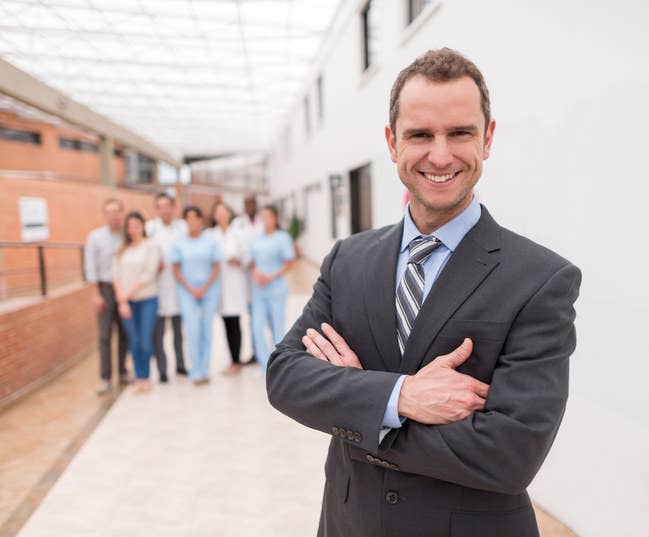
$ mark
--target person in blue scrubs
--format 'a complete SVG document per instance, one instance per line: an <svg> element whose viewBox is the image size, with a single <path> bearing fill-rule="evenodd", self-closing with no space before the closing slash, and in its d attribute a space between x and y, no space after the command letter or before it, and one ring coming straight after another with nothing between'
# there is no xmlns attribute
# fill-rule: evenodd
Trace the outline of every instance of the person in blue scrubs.
<svg viewBox="0 0 649 537"><path fill-rule="evenodd" d="M187 224L188 233L175 241L172 247L170 255L174 276L177 282L177 294L182 320L186 330L191 368L189 376L197 386L209 382L209 371L212 342L212 327L214 315L218 309L220 297L220 286L218 280L220 269L221 254L218 244L211 234L203 232L204 225L202 211L197 206L187 206L183 212L183 217Z"/></svg>
<svg viewBox="0 0 649 537"><path fill-rule="evenodd" d="M285 312L288 289L285 276L295 258L295 252L290 235L278 227L278 212L274 206L266 206L261 210L260 215L264 228L264 232L253 240L251 247L253 286L252 287L252 324L255 355L261 367L265 371L272 349L268 344L265 334L265 329L268 322L272 333L273 347L281 340L285 332Z"/></svg>

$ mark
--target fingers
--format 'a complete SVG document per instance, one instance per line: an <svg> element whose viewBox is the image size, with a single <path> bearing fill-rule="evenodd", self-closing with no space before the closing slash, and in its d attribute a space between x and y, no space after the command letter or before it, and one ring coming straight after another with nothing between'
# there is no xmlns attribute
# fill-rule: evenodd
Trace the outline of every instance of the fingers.
<svg viewBox="0 0 649 537"><path fill-rule="evenodd" d="M305 335L302 339L302 343L304 344L307 351L314 357L324 361L328 361L326 357L309 337Z"/></svg>
<svg viewBox="0 0 649 537"><path fill-rule="evenodd" d="M472 386L472 391L485 400L487 398L490 386L489 385L478 380L474 379Z"/></svg>
<svg viewBox="0 0 649 537"><path fill-rule="evenodd" d="M306 335L317 347L330 363L339 366L343 365L343 361L338 353L331 343L317 331L311 328L309 328Z"/></svg>
<svg viewBox="0 0 649 537"><path fill-rule="evenodd" d="M473 341L469 338L465 338L461 345L459 346L450 353L439 357L438 360L441 360L444 364L453 369L456 369L470 357L473 349Z"/></svg>
<svg viewBox="0 0 649 537"><path fill-rule="evenodd" d="M336 350L340 355L344 355L349 352L352 352L350 348L347 344L343 337L339 335L333 327L327 323L322 323L321 327L324 333L332 344Z"/></svg>

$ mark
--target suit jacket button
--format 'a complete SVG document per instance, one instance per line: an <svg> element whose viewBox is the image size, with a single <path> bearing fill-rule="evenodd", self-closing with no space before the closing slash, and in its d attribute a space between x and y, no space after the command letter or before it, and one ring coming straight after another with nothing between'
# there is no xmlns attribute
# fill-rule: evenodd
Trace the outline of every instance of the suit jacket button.
<svg viewBox="0 0 649 537"><path fill-rule="evenodd" d="M332 428L332 432L334 436L338 436L339 434L339 428L335 426L333 427Z"/></svg>
<svg viewBox="0 0 649 537"><path fill-rule="evenodd" d="M376 458L369 454L367 454L366 457L367 460L371 463L375 462Z"/></svg>
<svg viewBox="0 0 649 537"><path fill-rule="evenodd" d="M399 496L397 492L393 491L388 491L385 497L387 503L391 505L396 505L399 501Z"/></svg>
<svg viewBox="0 0 649 537"><path fill-rule="evenodd" d="M357 433L354 433L354 441L358 443L360 443L362 440L362 436L359 432L355 432Z"/></svg>
<svg viewBox="0 0 649 537"><path fill-rule="evenodd" d="M348 430L347 432L346 430L346 436L348 440L353 441L354 439L354 434L353 432Z"/></svg>

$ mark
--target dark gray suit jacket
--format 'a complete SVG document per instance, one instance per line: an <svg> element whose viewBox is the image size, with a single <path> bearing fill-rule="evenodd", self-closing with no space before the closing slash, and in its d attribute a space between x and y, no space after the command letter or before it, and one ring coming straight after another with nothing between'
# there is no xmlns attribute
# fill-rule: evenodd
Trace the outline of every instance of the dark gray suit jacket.
<svg viewBox="0 0 649 537"><path fill-rule="evenodd" d="M481 218L457 247L424 302L409 337L404 355L400 357L396 336L395 275L403 223L355 235L336 244L323 263L312 297L300 317L271 356L267 374L268 397L272 405L298 422L333 436L325 466L326 482L318 536L327 537L538 537L537 525L526 489L547 455L561 421L567 399L569 357L575 348L574 309L581 278L579 269L555 253L498 225L483 206ZM401 429L393 429L379 446L379 432L389 396L400 373L413 374L436 357L454 350L466 336L474 340L474 353L458 370L491 384L485 409L460 422L431 426L407 420ZM318 328L326 320L343 336L359 357L365 370L336 367L307 355L301 339L308 327Z"/></svg>

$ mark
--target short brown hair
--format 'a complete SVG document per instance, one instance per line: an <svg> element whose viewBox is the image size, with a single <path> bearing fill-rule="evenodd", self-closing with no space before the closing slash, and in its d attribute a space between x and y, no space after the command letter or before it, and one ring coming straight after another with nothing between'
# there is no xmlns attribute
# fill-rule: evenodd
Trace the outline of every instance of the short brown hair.
<svg viewBox="0 0 649 537"><path fill-rule="evenodd" d="M399 113L399 98L404 85L409 79L417 75L421 75L433 82L450 82L465 77L470 77L476 84L480 93L481 107L485 120L485 130L488 126L491 119L489 93L482 74L475 64L456 51L445 47L445 48L430 50L418 58L399 73L391 89L389 116L391 131L396 135L396 123Z"/></svg>

